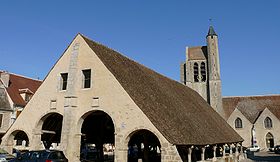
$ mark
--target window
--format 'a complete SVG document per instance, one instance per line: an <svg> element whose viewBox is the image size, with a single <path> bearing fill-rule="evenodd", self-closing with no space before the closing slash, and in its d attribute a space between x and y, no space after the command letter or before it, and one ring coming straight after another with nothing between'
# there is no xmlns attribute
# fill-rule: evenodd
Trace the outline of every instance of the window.
<svg viewBox="0 0 280 162"><path fill-rule="evenodd" d="M66 90L67 86L68 73L61 73L61 90Z"/></svg>
<svg viewBox="0 0 280 162"><path fill-rule="evenodd" d="M3 115L4 114L0 114L0 127L2 127Z"/></svg>
<svg viewBox="0 0 280 162"><path fill-rule="evenodd" d="M242 128L243 127L242 124L242 120L239 118L238 117L235 121L235 128Z"/></svg>
<svg viewBox="0 0 280 162"><path fill-rule="evenodd" d="M268 117L266 117L264 121L265 128L272 128L272 120Z"/></svg>
<svg viewBox="0 0 280 162"><path fill-rule="evenodd" d="M201 65L200 70L201 68L201 74L202 78L201 81L204 82L206 81L206 69L205 62L202 62Z"/></svg>
<svg viewBox="0 0 280 162"><path fill-rule="evenodd" d="M83 88L90 88L91 84L91 69L86 69L88 70L82 70L83 76Z"/></svg>
<svg viewBox="0 0 280 162"><path fill-rule="evenodd" d="M194 66L194 82L198 82L199 80L199 76L198 65L195 61Z"/></svg>

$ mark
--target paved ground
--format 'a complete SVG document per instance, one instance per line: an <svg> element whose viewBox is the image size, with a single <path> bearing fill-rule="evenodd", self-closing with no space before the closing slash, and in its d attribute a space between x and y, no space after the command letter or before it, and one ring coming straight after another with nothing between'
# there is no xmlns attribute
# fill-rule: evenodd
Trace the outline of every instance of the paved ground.
<svg viewBox="0 0 280 162"><path fill-rule="evenodd" d="M261 152L249 153L247 153L247 159L243 160L240 161L242 162L280 162L280 154L275 154L274 152L270 152L262 151Z"/></svg>

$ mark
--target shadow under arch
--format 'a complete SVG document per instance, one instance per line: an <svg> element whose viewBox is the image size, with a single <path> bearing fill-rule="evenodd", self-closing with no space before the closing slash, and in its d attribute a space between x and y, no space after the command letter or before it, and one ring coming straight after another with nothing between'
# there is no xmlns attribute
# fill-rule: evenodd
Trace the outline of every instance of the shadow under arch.
<svg viewBox="0 0 280 162"><path fill-rule="evenodd" d="M146 129L140 129L132 132L128 137L129 138L127 146L128 148L128 162L138 162L139 159L142 159L143 162L161 162L161 146L160 141L156 135L152 132Z"/></svg>
<svg viewBox="0 0 280 162"><path fill-rule="evenodd" d="M99 110L95 110L87 112L79 119L78 124L80 127L81 135L80 156L80 160L83 161L92 161L90 160L101 162L105 161L112 162L114 161L115 130L115 126L113 121L110 115L109 116L106 112Z"/></svg>
<svg viewBox="0 0 280 162"><path fill-rule="evenodd" d="M29 138L30 140L29 135L23 130L17 129L13 131L12 132L9 136L8 139L8 143L14 148L18 150L28 150L29 148Z"/></svg>
<svg viewBox="0 0 280 162"><path fill-rule="evenodd" d="M46 149L50 149L51 147L55 147L54 148L60 144L62 127L63 117L64 116L57 112L49 112L43 115L37 123L36 128L41 131L41 141L43 142L44 146Z"/></svg>

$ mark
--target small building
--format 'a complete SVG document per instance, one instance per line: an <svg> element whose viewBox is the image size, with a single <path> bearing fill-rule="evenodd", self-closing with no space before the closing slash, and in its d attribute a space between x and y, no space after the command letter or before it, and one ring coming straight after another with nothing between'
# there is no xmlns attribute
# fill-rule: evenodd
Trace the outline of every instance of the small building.
<svg viewBox="0 0 280 162"><path fill-rule="evenodd" d="M243 145L247 147L253 145L258 145L262 150L266 150L280 144L280 95L271 95L267 96L261 96L227 97L223 97L223 104L224 108L227 112L225 117L229 125L231 125L236 131L244 140ZM255 142L252 140L255 139Z"/></svg>
<svg viewBox="0 0 280 162"><path fill-rule="evenodd" d="M1 139L2 137L6 132L10 126L11 126L22 111L28 102L41 84L42 83L41 81L29 78L15 74L10 73L6 71L0 71L0 135Z"/></svg>
<svg viewBox="0 0 280 162"><path fill-rule="evenodd" d="M91 40L82 35L78 34L50 71L39 88L16 121L2 139L1 147L11 151L15 144L15 139L20 133L22 138L29 143L28 147L32 150L54 148L63 150L70 162L75 162L87 159L97 159L101 161L130 162L142 160L146 162L167 162L196 161L225 155L225 145L240 144L243 140L226 122L198 93L178 82L168 78L138 63L107 47Z"/></svg>

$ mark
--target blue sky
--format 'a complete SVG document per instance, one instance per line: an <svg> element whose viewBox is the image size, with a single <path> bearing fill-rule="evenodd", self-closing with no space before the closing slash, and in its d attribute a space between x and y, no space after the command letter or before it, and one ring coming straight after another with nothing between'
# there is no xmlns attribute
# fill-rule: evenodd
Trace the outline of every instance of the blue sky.
<svg viewBox="0 0 280 162"><path fill-rule="evenodd" d="M101 0L66 1L61 0L35 1L20 1L11 0L1 1L0 10L0 32L1 36L0 43L0 56L1 60L0 69L34 78L43 79L77 33L81 33L94 40L112 48L148 67L175 80L179 80L179 63L185 59L185 46L205 45L205 38L209 25L209 18L213 19L212 23L219 37L219 44L221 68L222 87L223 95L228 96L238 96L272 94L280 94L280 76L279 67L280 53L278 48L280 43L280 0L252 0L220 1L213 0L209 1L203 0L192 1L182 0L152 0Z"/></svg>

